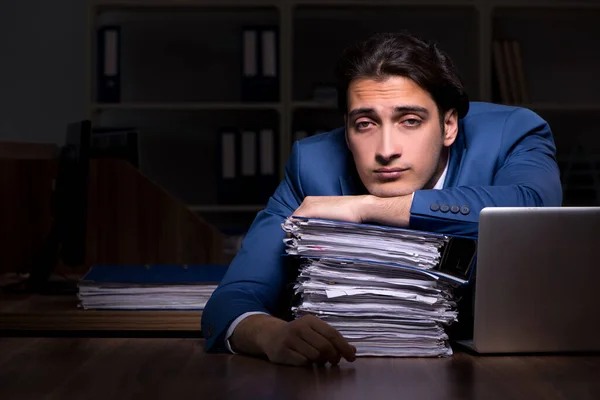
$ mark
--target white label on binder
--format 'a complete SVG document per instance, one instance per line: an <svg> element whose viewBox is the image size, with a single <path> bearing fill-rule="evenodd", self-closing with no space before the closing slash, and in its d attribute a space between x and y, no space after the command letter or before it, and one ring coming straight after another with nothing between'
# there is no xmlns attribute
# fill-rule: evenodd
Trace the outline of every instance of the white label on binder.
<svg viewBox="0 0 600 400"><path fill-rule="evenodd" d="M244 131L242 134L242 176L252 176L256 174L256 136L255 132L249 131Z"/></svg>
<svg viewBox="0 0 600 400"><path fill-rule="evenodd" d="M223 133L221 138L222 142L222 152L221 156L222 164L222 173L224 179L231 179L235 178L235 133Z"/></svg>
<svg viewBox="0 0 600 400"><path fill-rule="evenodd" d="M253 76L257 75L257 35L256 31L250 30L246 30L243 34L243 44L244 66L244 76Z"/></svg>
<svg viewBox="0 0 600 400"><path fill-rule="evenodd" d="M268 129L264 129L260 131L260 164L261 168L260 169L261 175L273 175L275 171L274 154L274 134L273 130Z"/></svg>
<svg viewBox="0 0 600 400"><path fill-rule="evenodd" d="M103 70L105 76L116 76L118 71L118 34L117 30L106 30L104 33L104 72Z"/></svg>
<svg viewBox="0 0 600 400"><path fill-rule="evenodd" d="M262 33L262 57L263 75L272 77L276 76L276 50L275 31L266 31Z"/></svg>

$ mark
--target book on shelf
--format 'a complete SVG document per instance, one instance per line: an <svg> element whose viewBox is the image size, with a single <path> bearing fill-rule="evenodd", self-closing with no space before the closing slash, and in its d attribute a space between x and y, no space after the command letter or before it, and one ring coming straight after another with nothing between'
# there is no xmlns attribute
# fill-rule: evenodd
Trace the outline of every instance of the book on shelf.
<svg viewBox="0 0 600 400"><path fill-rule="evenodd" d="M492 51L494 74L497 86L500 102L507 104L530 104L530 99L524 69L523 57L521 45L517 40L509 39L493 39Z"/></svg>

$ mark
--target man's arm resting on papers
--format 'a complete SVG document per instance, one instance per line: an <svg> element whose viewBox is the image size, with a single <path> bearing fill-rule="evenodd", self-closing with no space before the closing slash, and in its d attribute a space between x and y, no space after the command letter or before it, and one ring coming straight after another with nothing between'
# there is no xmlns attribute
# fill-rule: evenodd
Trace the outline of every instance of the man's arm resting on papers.
<svg viewBox="0 0 600 400"><path fill-rule="evenodd" d="M307 315L291 322L287 322L265 314L256 314L245 317L236 327L230 339L231 347L234 352L257 356L266 356L270 361L281 364L304 365L314 362L322 364L329 362L334 365L338 364L342 356L349 361L354 361L356 351L355 347L350 345L342 335L327 323L311 315Z"/></svg>
<svg viewBox="0 0 600 400"><path fill-rule="evenodd" d="M522 109L517 116L508 117L503 132L503 143L505 159L495 174L491 185L479 185L451 187L439 190L417 190L411 195L383 198L370 195L356 196L306 197L298 209L293 214L297 216L332 219L365 223L375 223L421 230L470 236L477 234L479 214L484 207L512 206L517 207L527 206L534 207L560 206L562 202L562 190L559 171L555 159L555 148L549 127L537 115Z"/></svg>
<svg viewBox="0 0 600 400"><path fill-rule="evenodd" d="M558 166L555 160L556 150L549 125L535 113L525 109L517 109L506 118L502 133L501 148L499 152L502 156L501 163L494 175L490 185L470 185L451 187L440 190L416 190L410 212L410 228L420 230L433 230L441 233L477 236L480 211L486 207L541 207L560 206L562 202L562 188Z"/></svg>
<svg viewBox="0 0 600 400"><path fill-rule="evenodd" d="M288 323L275 317L285 315L289 311L286 285L289 281L288 272L294 272L287 268L281 255L285 252L285 233L280 226L305 197L299 180L300 162L299 146L296 142L286 166L284 179L268 203L267 208L259 212L244 240L242 247L230 265L226 274L209 300L203 312L201 324L208 352L230 351L252 355L265 356L275 362L289 364L304 364L309 361L338 363L342 356L350 361L354 359L356 349L347 342L339 332L325 322L313 316L305 316Z"/></svg>

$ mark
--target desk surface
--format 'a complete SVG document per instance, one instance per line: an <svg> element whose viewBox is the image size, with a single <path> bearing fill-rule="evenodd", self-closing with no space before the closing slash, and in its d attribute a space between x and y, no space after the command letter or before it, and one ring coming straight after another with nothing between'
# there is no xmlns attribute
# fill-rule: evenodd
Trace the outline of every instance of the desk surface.
<svg viewBox="0 0 600 400"><path fill-rule="evenodd" d="M114 399L118 398L137 399L239 399L385 399L389 398L426 399L600 399L600 356L553 356L483 357L460 353L444 359L360 358L353 363L342 362L338 367L290 367L275 365L263 360L242 356L205 354L203 339L100 338L0 338L0 399Z"/></svg>
<svg viewBox="0 0 600 400"><path fill-rule="evenodd" d="M76 295L50 296L34 294L12 295L0 294L0 330L6 330L87 331L186 331L200 333L201 311L127 311L105 310L84 310L77 307L78 301Z"/></svg>

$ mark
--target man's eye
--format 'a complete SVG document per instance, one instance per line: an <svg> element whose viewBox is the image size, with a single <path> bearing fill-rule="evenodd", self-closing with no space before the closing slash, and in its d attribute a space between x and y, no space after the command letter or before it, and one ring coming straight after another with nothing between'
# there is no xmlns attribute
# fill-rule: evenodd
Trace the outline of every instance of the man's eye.
<svg viewBox="0 0 600 400"><path fill-rule="evenodd" d="M372 122L366 121L362 121L357 123L356 122L355 127L358 129L365 129L369 127L371 123Z"/></svg>
<svg viewBox="0 0 600 400"><path fill-rule="evenodd" d="M418 119L414 118L410 118L403 121L403 125L404 124L408 126L417 126L422 122Z"/></svg>

